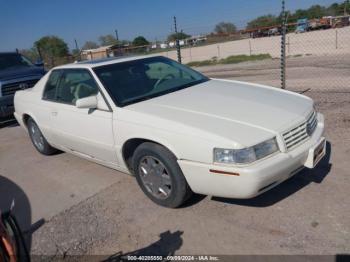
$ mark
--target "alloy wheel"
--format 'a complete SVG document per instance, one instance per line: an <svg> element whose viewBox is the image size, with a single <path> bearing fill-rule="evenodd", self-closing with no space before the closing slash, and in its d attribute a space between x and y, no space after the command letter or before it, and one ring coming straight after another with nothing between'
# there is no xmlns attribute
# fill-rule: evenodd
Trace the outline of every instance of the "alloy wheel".
<svg viewBox="0 0 350 262"><path fill-rule="evenodd" d="M44 139L38 127L34 124L32 124L30 128L30 131L33 142L37 148L41 151L44 150Z"/></svg>

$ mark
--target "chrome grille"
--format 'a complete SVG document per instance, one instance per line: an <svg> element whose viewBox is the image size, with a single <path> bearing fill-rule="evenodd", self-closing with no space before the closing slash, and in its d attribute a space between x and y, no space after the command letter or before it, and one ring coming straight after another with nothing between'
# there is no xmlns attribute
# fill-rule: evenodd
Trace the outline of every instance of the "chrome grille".
<svg viewBox="0 0 350 262"><path fill-rule="evenodd" d="M315 111L314 110L310 116L309 116L308 120L294 128L284 133L283 136L284 142L287 150L289 150L299 145L305 141L312 135L315 130L317 126L317 115Z"/></svg>
<svg viewBox="0 0 350 262"><path fill-rule="evenodd" d="M17 91L23 89L31 88L37 83L39 79L32 79L34 80L29 80L12 83L3 84L1 90L2 90L2 94L3 96L12 95ZM25 88L21 87L23 86L24 83Z"/></svg>

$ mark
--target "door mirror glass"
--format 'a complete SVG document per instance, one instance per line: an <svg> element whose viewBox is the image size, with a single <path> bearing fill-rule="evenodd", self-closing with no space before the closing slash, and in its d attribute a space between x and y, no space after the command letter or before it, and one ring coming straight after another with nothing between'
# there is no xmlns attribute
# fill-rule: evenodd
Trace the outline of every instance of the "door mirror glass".
<svg viewBox="0 0 350 262"><path fill-rule="evenodd" d="M97 97L95 94L94 96L84 97L86 98L81 98L77 100L76 101L76 107L79 108L96 109L98 106L98 102Z"/></svg>

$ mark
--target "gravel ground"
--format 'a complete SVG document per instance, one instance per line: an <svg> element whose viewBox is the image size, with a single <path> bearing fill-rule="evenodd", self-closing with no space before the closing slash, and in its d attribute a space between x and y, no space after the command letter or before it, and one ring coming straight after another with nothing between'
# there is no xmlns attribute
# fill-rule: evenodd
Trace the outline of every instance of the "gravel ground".
<svg viewBox="0 0 350 262"><path fill-rule="evenodd" d="M59 255L90 254L110 255L123 253L140 254L299 254L321 254L326 255L349 254L350 248L349 170L350 136L350 87L340 86L336 83L326 89L318 84L324 80L319 79L321 72L311 69L328 62L328 70L335 70L340 82L347 81L349 77L347 64L332 64L328 58L304 57L291 60L294 69L290 71L292 81L298 80L298 72L303 72L310 79L301 89L309 90L305 94L315 99L317 108L326 116L326 136L329 141L327 146L328 154L315 170L304 170L292 178L270 191L254 199L248 200L235 200L196 195L187 205L179 209L173 210L160 207L148 200L139 189L134 178L120 174L120 179L105 189L53 217L33 234L31 254ZM270 64L259 63L200 68L203 72L210 76L252 81L266 83L278 83L274 76L278 70L274 60Z"/></svg>
<svg viewBox="0 0 350 262"><path fill-rule="evenodd" d="M303 91L309 89L318 92L335 92L350 93L350 84L350 54L343 55L313 56L291 57L287 58L286 80L287 89L295 91ZM280 60L277 59L252 62L248 62L236 64L209 66L196 68L196 69L213 78L225 78L264 84L281 87L280 74Z"/></svg>

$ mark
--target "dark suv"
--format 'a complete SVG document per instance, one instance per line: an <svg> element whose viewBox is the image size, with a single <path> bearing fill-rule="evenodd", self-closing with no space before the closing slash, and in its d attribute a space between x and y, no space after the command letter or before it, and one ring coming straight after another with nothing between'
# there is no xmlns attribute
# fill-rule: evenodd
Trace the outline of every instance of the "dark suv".
<svg viewBox="0 0 350 262"><path fill-rule="evenodd" d="M36 83L45 73L42 63L33 64L32 62L20 54L15 52L11 52L3 53L0 52L0 118L8 117L12 115L14 110L13 101L14 95L16 91L33 87Z"/></svg>

